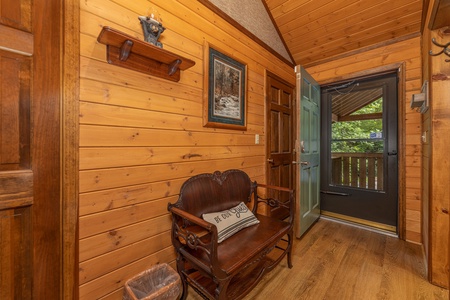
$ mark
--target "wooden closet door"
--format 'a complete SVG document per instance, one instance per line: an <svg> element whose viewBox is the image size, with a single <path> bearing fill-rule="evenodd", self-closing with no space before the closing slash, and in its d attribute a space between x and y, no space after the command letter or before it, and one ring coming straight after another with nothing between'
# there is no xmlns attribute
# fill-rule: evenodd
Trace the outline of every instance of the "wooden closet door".
<svg viewBox="0 0 450 300"><path fill-rule="evenodd" d="M31 299L32 295L32 223L31 219L33 199L33 174L30 157L30 140L31 136L30 127L31 89L33 38L31 31L31 1L9 1L1 0L0 5L0 20L1 48L6 50L0 50L0 272L0 299Z"/></svg>
<svg viewBox="0 0 450 300"><path fill-rule="evenodd" d="M294 106L294 87L269 72L267 78L266 102L267 146L266 144L267 160L266 165L267 179L267 183L271 185L284 187L292 189L294 180L293 165L293 154ZM272 216L282 219L288 217L288 210L281 208L274 208L268 213ZM289 196L288 193L283 193L270 191L269 197L273 197L287 202Z"/></svg>
<svg viewBox="0 0 450 300"><path fill-rule="evenodd" d="M60 23L61 3L56 0L0 0L0 299L60 299L61 255L61 222L60 171L60 54Z"/></svg>

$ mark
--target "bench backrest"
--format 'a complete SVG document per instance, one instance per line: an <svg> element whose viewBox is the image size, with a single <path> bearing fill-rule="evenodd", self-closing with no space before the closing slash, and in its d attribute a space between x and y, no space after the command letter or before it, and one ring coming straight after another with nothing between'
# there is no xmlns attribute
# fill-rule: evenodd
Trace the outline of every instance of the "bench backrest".
<svg viewBox="0 0 450 300"><path fill-rule="evenodd" d="M247 174L240 170L231 169L222 173L218 171L211 173L200 174L190 178L182 185L178 201L175 205L179 208L189 213L198 217L205 213L215 212L225 210L237 205L241 202L247 203L252 200L252 195L256 189L256 182L252 182Z"/></svg>

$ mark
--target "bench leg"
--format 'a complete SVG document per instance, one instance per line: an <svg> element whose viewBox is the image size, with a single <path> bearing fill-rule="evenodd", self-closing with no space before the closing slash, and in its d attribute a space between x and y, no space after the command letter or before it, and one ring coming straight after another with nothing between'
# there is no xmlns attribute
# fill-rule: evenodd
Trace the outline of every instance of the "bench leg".
<svg viewBox="0 0 450 300"><path fill-rule="evenodd" d="M177 270L180 276L181 281L182 285L182 294L180 300L184 300L187 298L188 294L188 286L186 278L184 278L183 272L185 268L185 262L181 255L178 255L177 258Z"/></svg>
<svg viewBox="0 0 450 300"><path fill-rule="evenodd" d="M221 300L225 300L228 299L227 296L227 291L231 278L229 278L225 280L214 280L216 284L215 295L215 299Z"/></svg>
<svg viewBox="0 0 450 300"><path fill-rule="evenodd" d="M293 233L292 231L288 233L288 244L287 259L288 267L291 269L293 267L291 255L292 251L292 237Z"/></svg>

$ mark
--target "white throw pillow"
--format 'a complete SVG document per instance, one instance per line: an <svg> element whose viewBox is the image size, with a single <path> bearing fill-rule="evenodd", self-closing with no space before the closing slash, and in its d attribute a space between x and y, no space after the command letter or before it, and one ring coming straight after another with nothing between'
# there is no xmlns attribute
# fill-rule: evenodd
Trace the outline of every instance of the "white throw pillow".
<svg viewBox="0 0 450 300"><path fill-rule="evenodd" d="M202 216L204 220L217 226L218 233L218 243L219 243L228 238L237 232L242 229L259 223L259 221L242 201L240 204L230 209L218 212L203 214Z"/></svg>

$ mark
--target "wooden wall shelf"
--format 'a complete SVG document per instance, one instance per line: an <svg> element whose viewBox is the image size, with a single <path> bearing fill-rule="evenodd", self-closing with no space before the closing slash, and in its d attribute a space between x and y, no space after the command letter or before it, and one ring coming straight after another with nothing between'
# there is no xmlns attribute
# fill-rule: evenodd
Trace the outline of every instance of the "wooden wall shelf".
<svg viewBox="0 0 450 300"><path fill-rule="evenodd" d="M133 70L159 77L176 82L180 81L180 70L185 70L195 65L194 61L175 54L146 42L109 27L104 26L97 39L99 43L107 45L107 59L108 63Z"/></svg>

